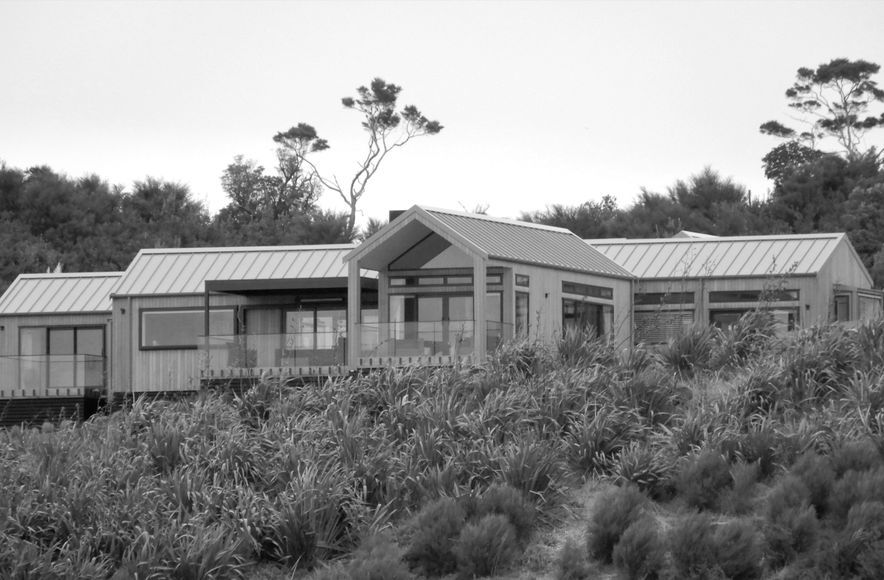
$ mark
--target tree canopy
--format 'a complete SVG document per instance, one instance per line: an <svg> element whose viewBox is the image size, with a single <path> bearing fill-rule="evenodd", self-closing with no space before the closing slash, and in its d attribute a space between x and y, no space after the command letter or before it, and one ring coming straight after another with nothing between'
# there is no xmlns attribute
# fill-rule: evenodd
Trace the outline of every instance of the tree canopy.
<svg viewBox="0 0 884 580"><path fill-rule="evenodd" d="M349 211L346 229L348 239L354 239L358 206L365 193L369 182L376 173L389 153L402 147L416 137L438 134L443 128L439 121L428 119L414 104L399 108L398 104L401 87L376 77L368 86L357 87L357 97L345 97L340 101L344 107L359 113L362 119L361 126L368 136L365 156L357 162L356 172L349 178L341 180L335 175L321 174L310 155L329 148L329 143L318 136L317 132L310 124L300 123L274 136L274 141L280 145L280 149L298 165L305 164L311 168L314 176L328 189L335 192L346 203Z"/></svg>

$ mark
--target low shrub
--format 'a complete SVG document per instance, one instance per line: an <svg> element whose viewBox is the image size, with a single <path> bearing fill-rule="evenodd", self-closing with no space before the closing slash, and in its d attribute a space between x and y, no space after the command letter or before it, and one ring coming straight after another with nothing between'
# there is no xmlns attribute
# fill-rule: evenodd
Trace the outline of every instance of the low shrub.
<svg viewBox="0 0 884 580"><path fill-rule="evenodd" d="M817 546L820 530L820 525L813 507L808 504L786 507L778 511L775 519L768 519L765 524L764 535L766 542L765 552L768 559L774 567L781 566L796 559L800 555L808 552Z"/></svg>
<svg viewBox="0 0 884 580"><path fill-rule="evenodd" d="M506 516L498 514L490 514L484 516L476 522L466 525L455 542L452 550L456 558L458 570L461 577L470 578L490 575L507 568L514 562L520 552L514 527Z"/></svg>
<svg viewBox="0 0 884 580"><path fill-rule="evenodd" d="M694 456L685 459L675 475L675 488L678 494L688 506L704 510L715 509L719 503L719 498L723 491L731 485L732 481L729 463L720 453L712 449L707 449Z"/></svg>
<svg viewBox="0 0 884 580"><path fill-rule="evenodd" d="M790 469L789 473L797 478L805 485L809 492L809 502L816 509L818 516L823 516L827 508L829 498L832 491L835 479L835 472L830 458L816 453L812 451L808 451L795 462Z"/></svg>
<svg viewBox="0 0 884 580"><path fill-rule="evenodd" d="M345 572L348 580L410 580L414 578L408 568L402 560L403 551L392 539L388 533L379 533L368 538L355 550L350 561L345 565Z"/></svg>
<svg viewBox="0 0 884 580"><path fill-rule="evenodd" d="M490 514L504 515L513 526L520 545L525 545L533 529L536 519L536 510L533 504L528 501L522 492L508 485L495 484L486 489L476 500L473 508L472 518L479 519Z"/></svg>
<svg viewBox="0 0 884 580"><path fill-rule="evenodd" d="M836 478L842 477L846 472L851 470L859 472L874 468L884 463L880 452L873 442L867 439L846 442L832 450L831 462Z"/></svg>
<svg viewBox="0 0 884 580"><path fill-rule="evenodd" d="M671 576L677 578L712 578L721 577L722 573L717 563L717 553L713 530L713 519L706 513L695 513L683 516L677 519L668 531L666 544L670 552Z"/></svg>
<svg viewBox="0 0 884 580"><path fill-rule="evenodd" d="M875 469L862 471L849 470L834 484L829 501L829 514L840 524L846 520L850 509L855 505L872 501L884 501L884 466Z"/></svg>
<svg viewBox="0 0 884 580"><path fill-rule="evenodd" d="M585 552L573 538L569 538L565 543L559 552L556 562L555 576L556 580L589 580L591 570L586 558Z"/></svg>
<svg viewBox="0 0 884 580"><path fill-rule="evenodd" d="M640 518L650 500L634 486L629 485L604 492L595 500L594 509L587 530L587 548L590 557L608 563L612 561L613 549L627 528Z"/></svg>
<svg viewBox="0 0 884 580"><path fill-rule="evenodd" d="M759 465L755 463L738 462L732 468L730 473L733 481L732 486L724 491L720 498L720 506L724 512L737 515L749 513L753 509L760 470Z"/></svg>
<svg viewBox="0 0 884 580"><path fill-rule="evenodd" d="M738 580L747 580L759 577L762 571L763 543L761 535L752 522L744 520L733 520L717 526L713 535L717 565L726 578Z"/></svg>
<svg viewBox="0 0 884 580"><path fill-rule="evenodd" d="M614 547L612 556L614 564L625 573L630 580L640 580L657 577L663 568L665 561L665 547L660 538L656 524L650 516L644 516L633 523L625 530L620 539Z"/></svg>
<svg viewBox="0 0 884 580"><path fill-rule="evenodd" d="M452 550L455 542L465 524L466 515L462 507L452 498L443 497L425 506L416 517L414 522L415 532L409 547L404 555L404 559L408 562L412 569L420 570L425 575L442 575L454 572L456 568L455 556Z"/></svg>
<svg viewBox="0 0 884 580"><path fill-rule="evenodd" d="M778 480L771 489L767 497L767 501L765 507L765 515L768 520L773 521L777 521L783 513L790 509L795 508L804 507L810 505L811 494L806 485L795 475L787 474Z"/></svg>

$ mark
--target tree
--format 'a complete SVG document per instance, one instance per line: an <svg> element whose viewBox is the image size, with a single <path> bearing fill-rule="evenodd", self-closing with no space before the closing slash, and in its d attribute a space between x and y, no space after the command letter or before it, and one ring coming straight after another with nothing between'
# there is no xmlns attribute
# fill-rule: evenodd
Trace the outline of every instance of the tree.
<svg viewBox="0 0 884 580"><path fill-rule="evenodd" d="M521 220L565 228L583 238L601 238L610 237L615 233L611 231L611 222L620 211L617 207L616 201L611 195L606 195L599 201L588 201L576 206L569 206L558 204L554 204L543 210L521 213Z"/></svg>
<svg viewBox="0 0 884 580"><path fill-rule="evenodd" d="M799 112L801 116L798 120L805 125L805 130L797 131L777 121L767 121L759 127L762 133L801 142L811 149L817 149L818 142L827 137L834 137L847 156L853 158L862 155L862 137L870 130L884 125L884 113L869 113L871 105L884 103L884 92L872 78L880 69L880 65L862 60L853 61L843 58L838 58L812 69L803 67L798 69L796 82L785 93L789 107Z"/></svg>
<svg viewBox="0 0 884 580"><path fill-rule="evenodd" d="M358 204L364 195L370 180L376 173L388 154L417 137L437 134L444 128L439 122L429 120L413 104L397 109L400 87L376 77L368 87L360 86L357 90L358 97L346 97L341 100L344 107L358 112L362 117L362 126L368 135L366 156L358 162L355 174L342 184L336 176L324 177L310 158L311 154L330 148L328 142L318 136L317 131L307 123L301 123L275 135L273 140L280 145L280 149L295 166L308 165L324 187L337 193L349 208L346 233L349 240L354 238Z"/></svg>
<svg viewBox="0 0 884 580"><path fill-rule="evenodd" d="M775 147L762 158L765 176L778 185L791 170L809 162L819 159L824 153L802 144L796 140L790 140Z"/></svg>
<svg viewBox="0 0 884 580"><path fill-rule="evenodd" d="M193 198L187 185L147 177L144 181L135 182L132 193L124 195L122 203L123 220L131 229L131 240L140 248L172 248L200 246L210 242L210 220L204 205Z"/></svg>

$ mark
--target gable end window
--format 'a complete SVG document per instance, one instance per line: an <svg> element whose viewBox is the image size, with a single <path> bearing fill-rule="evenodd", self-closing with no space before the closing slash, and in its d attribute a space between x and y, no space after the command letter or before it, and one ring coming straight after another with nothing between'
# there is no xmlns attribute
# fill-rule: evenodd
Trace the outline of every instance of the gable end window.
<svg viewBox="0 0 884 580"><path fill-rule="evenodd" d="M609 287L605 287L564 281L562 283L562 292L568 294L574 294L583 296L607 299L613 299L613 289Z"/></svg>

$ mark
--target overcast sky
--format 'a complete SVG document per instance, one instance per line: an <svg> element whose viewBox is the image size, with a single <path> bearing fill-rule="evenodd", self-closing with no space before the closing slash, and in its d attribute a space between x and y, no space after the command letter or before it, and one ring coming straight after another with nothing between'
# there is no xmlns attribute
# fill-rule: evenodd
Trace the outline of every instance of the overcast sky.
<svg viewBox="0 0 884 580"><path fill-rule="evenodd" d="M613 194L624 207L644 188L659 192L709 166L763 196L770 190L759 160L777 141L758 133L758 125L769 119L788 120L784 94L800 66L812 67L840 56L884 63L884 2L433 2L77 2L0 0L0 160L21 169L42 163L76 178L91 173L127 187L148 176L186 183L213 213L226 204L219 177L237 153L270 167L274 159L273 134L300 122L310 122L333 147L315 157L325 174L351 175L366 140L356 113L342 108L340 99L377 76L402 86L401 102L416 105L446 127L439 135L417 140L388 158L371 184L362 205L364 216L385 217L388 209L420 204L458 209L487 205L491 214L510 217L554 203L576 204ZM344 209L328 191L321 200L324 207Z"/></svg>

